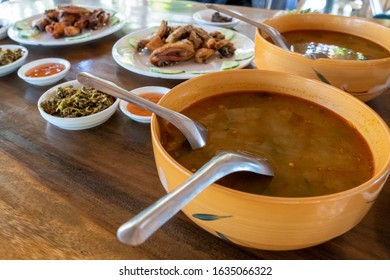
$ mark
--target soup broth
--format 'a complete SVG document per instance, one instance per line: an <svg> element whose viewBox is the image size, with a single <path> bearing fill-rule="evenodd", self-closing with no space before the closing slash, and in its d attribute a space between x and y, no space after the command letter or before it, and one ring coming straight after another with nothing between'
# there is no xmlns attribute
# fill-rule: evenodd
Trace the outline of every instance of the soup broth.
<svg viewBox="0 0 390 280"><path fill-rule="evenodd" d="M293 51L304 54L313 53L325 53L331 58L335 59L356 60L369 60L390 57L390 51L376 43L360 37L349 34L338 32L319 30L298 30L285 32L283 34L290 45Z"/></svg>
<svg viewBox="0 0 390 280"><path fill-rule="evenodd" d="M192 150L183 135L173 125L168 125L162 136L162 143L166 150L175 160L188 169L194 172L207 162L220 151L237 150L247 152L268 158L275 170L275 177L263 176L247 172L240 172L226 176L218 182L224 186L247 192L271 196L300 197L324 195L342 191L357 186L370 178L374 173L373 157L368 145L358 131L342 118L325 108L303 99L285 95L265 92L237 92L223 94L204 99L183 110L182 113L204 125L208 130L207 142L204 148L196 150Z"/></svg>

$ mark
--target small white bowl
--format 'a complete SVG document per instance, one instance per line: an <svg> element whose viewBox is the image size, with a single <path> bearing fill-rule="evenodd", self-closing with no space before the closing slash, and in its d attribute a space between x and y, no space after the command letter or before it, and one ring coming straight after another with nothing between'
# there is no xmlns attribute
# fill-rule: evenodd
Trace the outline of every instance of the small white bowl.
<svg viewBox="0 0 390 280"><path fill-rule="evenodd" d="M81 87L81 84L77 80L73 80L58 85L50 89L43 94L39 99L37 104L39 112L44 119L50 123L60 128L68 130L79 130L91 128L99 125L103 123L109 119L116 111L120 102L118 98L111 106L100 112L90 115L82 117L69 118L65 118L53 116L47 113L42 109L40 105L43 101L51 98L55 93L58 87L63 87L72 85L76 88Z"/></svg>
<svg viewBox="0 0 390 280"><path fill-rule="evenodd" d="M27 48L23 47L24 46L9 44L5 44L7 45L0 45L0 48L4 50L8 49L13 50L18 49L22 49L22 57L15 61L9 64L2 66L0 66L0 77L3 76L7 75L13 72L21 66L25 61L28 55L28 51Z"/></svg>
<svg viewBox="0 0 390 280"><path fill-rule="evenodd" d="M30 62L24 65L19 69L17 73L19 77L28 83L39 86L45 86L53 84L64 78L70 68L70 62L64 59L60 58L45 58ZM52 75L40 77L30 77L26 76L27 71L31 69L40 65L47 64L50 63L57 63L62 64L65 66L64 70Z"/></svg>
<svg viewBox="0 0 390 280"><path fill-rule="evenodd" d="M150 123L151 121L151 116L142 116L131 113L127 110L127 105L129 104L127 101L121 100L119 106L122 112L130 118L135 121L143 123ZM165 87L155 86L145 86L147 87L143 87L137 88L131 91L133 93L139 95L146 93L158 93L162 95L166 94L170 89Z"/></svg>
<svg viewBox="0 0 390 280"><path fill-rule="evenodd" d="M1 40L7 37L8 36L7 33L9 26L10 28L11 22L9 20L5 19L0 19L0 27L1 25L0 32L0 40Z"/></svg>
<svg viewBox="0 0 390 280"><path fill-rule="evenodd" d="M207 25L225 28L232 28L241 22L237 19L225 14L221 13L220 14L227 17L232 18L232 22L212 22L212 15L217 12L214 10L209 9L205 9L197 12L193 14L193 19L200 25ZM242 15L240 12L234 11L236 13Z"/></svg>

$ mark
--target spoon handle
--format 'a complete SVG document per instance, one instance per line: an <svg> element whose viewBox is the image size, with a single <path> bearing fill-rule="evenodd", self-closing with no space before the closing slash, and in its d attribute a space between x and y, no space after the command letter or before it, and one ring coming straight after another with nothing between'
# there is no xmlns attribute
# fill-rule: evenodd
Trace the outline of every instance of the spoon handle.
<svg viewBox="0 0 390 280"><path fill-rule="evenodd" d="M120 87L114 83L85 72L82 72L77 75L77 80L82 84L105 92L111 95L144 108L152 112L176 126L185 136L193 149L199 149L206 145L206 136L207 130L200 124L179 113L156 104Z"/></svg>
<svg viewBox="0 0 390 280"><path fill-rule="evenodd" d="M286 50L290 50L288 44L283 36L275 29L269 26L255 21L249 18L243 16L230 10L226 9L214 4L205 4L206 7L228 15L241 20L250 24L262 30L268 34L275 44L282 48Z"/></svg>
<svg viewBox="0 0 390 280"><path fill-rule="evenodd" d="M208 162L179 187L161 198L153 204L128 221L119 228L117 232L118 239L123 243L131 245L137 245L141 244L153 234L158 229L208 186L223 177L231 173L239 171L248 171L270 176L274 174L271 166L265 158L261 158L250 156L246 154L237 152L222 152L217 155Z"/></svg>

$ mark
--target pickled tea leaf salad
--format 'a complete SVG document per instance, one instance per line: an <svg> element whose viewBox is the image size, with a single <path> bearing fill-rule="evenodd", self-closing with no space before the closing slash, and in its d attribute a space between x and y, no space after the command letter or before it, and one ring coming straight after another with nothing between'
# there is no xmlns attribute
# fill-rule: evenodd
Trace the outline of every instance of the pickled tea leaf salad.
<svg viewBox="0 0 390 280"><path fill-rule="evenodd" d="M85 87L75 88L72 86L67 86L65 87L59 87L51 98L42 102L40 105L43 110L47 113L54 116L67 118L88 116L104 110L109 107L115 102L115 98L107 94L90 87Z"/></svg>
<svg viewBox="0 0 390 280"><path fill-rule="evenodd" d="M17 60L23 56L23 52L22 49L13 49L15 50L8 49L4 49L0 48L0 66L3 66L12 63Z"/></svg>

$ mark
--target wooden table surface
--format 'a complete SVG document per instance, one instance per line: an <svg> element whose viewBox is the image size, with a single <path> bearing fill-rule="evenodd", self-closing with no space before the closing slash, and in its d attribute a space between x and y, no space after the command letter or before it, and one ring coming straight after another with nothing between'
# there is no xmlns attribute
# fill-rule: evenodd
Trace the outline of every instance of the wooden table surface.
<svg viewBox="0 0 390 280"><path fill-rule="evenodd" d="M155 167L149 125L132 121L118 110L107 122L97 127L81 131L63 130L49 124L41 117L37 109L38 97L50 87L39 87L30 85L21 80L15 73L0 78L0 259L223 259L390 259L390 181L388 181L373 207L363 221L349 232L326 243L307 249L281 252L257 250L236 246L213 236L191 222L183 213L179 213L141 246L133 247L121 244L116 237L116 231L121 224L165 194ZM127 16L127 23L123 29L105 38L83 45L57 47L27 46L29 53L28 61L48 57L61 57L69 60L73 66L63 81L74 80L78 72L87 71L112 81L128 89L149 85L173 87L183 81L146 77L127 71L114 62L111 53L113 44L128 33L142 28L158 25L162 19L182 24L193 23L192 13L203 8L202 4L185 1L101 1L103 7L118 9ZM59 1L8 1L0 4L0 17L16 20L40 13ZM384 94L367 103L390 124L390 89ZM274 11L234 7L244 14L258 20L272 16ZM235 29L253 38L255 29L241 22ZM15 43L7 37L0 44ZM87 3L96 5L96 1L81 1ZM67 1L63 3L79 3L76 1Z"/></svg>

